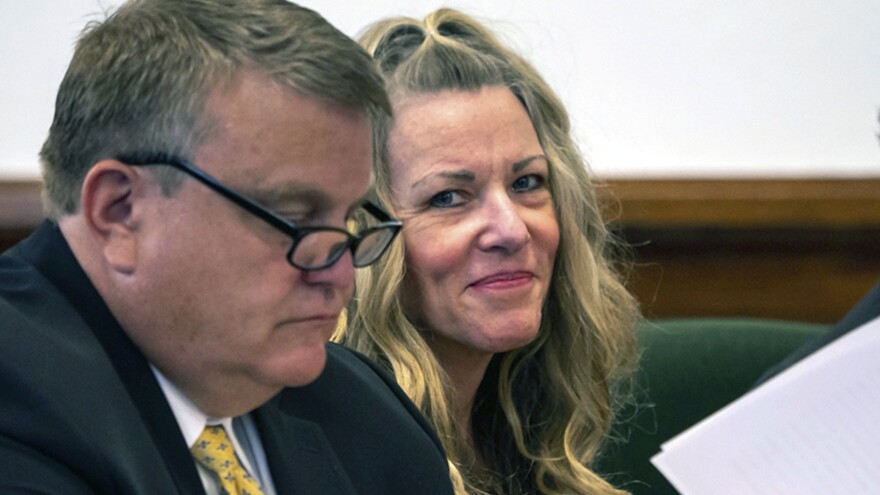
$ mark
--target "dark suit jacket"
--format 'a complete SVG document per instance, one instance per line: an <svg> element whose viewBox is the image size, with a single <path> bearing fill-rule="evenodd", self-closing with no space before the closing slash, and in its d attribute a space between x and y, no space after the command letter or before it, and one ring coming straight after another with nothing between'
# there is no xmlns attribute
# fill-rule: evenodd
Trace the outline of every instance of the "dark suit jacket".
<svg viewBox="0 0 880 495"><path fill-rule="evenodd" d="M57 226L47 221L29 238L0 257L0 492L151 494L204 494L197 471L174 417L146 360L120 327L77 262ZM336 345L328 345L327 368L310 386L287 389L253 413L278 494L452 494L446 460L437 437L395 383L362 356Z"/></svg>
<svg viewBox="0 0 880 495"><path fill-rule="evenodd" d="M759 385L840 337L880 315L880 284L876 284L868 293L846 316L825 333L805 344L761 376L755 386Z"/></svg>

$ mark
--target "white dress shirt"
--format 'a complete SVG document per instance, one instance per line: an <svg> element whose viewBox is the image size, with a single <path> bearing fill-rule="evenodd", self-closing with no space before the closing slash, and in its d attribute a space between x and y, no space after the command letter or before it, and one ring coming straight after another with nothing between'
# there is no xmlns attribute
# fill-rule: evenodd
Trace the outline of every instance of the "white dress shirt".
<svg viewBox="0 0 880 495"><path fill-rule="evenodd" d="M250 475L258 480L264 495L276 495L264 450L257 429L250 415L245 415L234 418L214 418L206 415L177 387L166 378L156 368L151 365L153 371L176 419L187 445L192 447L207 425L222 425L231 441L240 462ZM221 495L222 491L219 482L213 473L193 459L196 465L203 485L208 495Z"/></svg>

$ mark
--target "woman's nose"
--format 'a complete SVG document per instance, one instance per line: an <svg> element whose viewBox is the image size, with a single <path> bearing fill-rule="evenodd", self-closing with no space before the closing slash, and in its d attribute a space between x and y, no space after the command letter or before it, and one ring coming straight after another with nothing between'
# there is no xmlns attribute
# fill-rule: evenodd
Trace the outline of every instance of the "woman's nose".
<svg viewBox="0 0 880 495"><path fill-rule="evenodd" d="M510 252L514 252L522 248L530 240L530 233L523 217L520 205L516 204L506 191L502 192L498 191L487 197L483 205L484 227L478 240L479 247L484 250L500 249Z"/></svg>

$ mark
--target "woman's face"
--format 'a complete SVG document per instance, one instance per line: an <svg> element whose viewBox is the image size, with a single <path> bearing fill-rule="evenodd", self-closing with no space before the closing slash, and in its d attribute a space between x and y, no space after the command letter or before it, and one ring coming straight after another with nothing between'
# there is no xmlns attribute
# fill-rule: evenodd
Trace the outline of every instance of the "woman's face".
<svg viewBox="0 0 880 495"><path fill-rule="evenodd" d="M542 318L541 310L550 285L559 234L548 177L548 163L525 108L508 88L492 86L476 91L448 91L408 96L398 102L388 141L393 203L404 225L406 256L403 302L408 317L424 332L427 341L441 361L466 359L466 355L484 357L526 345L535 338Z"/></svg>

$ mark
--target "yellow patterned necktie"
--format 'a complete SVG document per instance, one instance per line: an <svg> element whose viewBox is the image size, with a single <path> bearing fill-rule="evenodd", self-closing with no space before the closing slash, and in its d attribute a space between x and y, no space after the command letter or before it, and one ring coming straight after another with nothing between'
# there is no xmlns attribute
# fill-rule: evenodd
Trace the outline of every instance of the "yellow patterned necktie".
<svg viewBox="0 0 880 495"><path fill-rule="evenodd" d="M263 495L257 480L250 475L239 462L234 451L233 446L222 425L208 425L204 430L190 450L197 462L206 468L215 473L222 487L224 495Z"/></svg>

